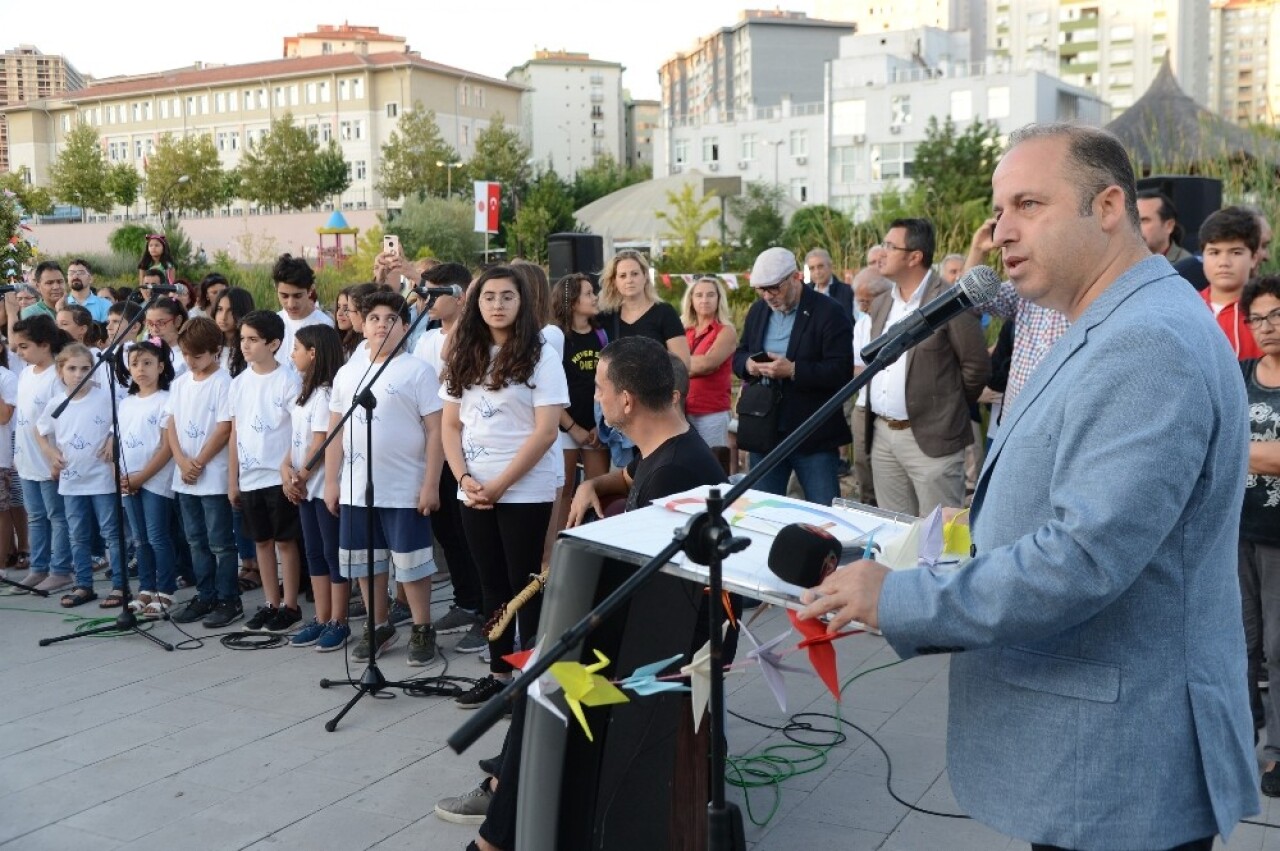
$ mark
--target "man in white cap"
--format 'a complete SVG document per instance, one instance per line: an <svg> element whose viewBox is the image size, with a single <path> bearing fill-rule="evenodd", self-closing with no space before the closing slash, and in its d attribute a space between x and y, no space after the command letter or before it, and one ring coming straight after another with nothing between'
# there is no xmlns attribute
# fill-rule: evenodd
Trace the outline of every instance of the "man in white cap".
<svg viewBox="0 0 1280 851"><path fill-rule="evenodd" d="M805 421L840 388L848 382L852 374L852 326L848 313L833 301L805 286L794 255L787 249L776 246L761 253L756 260L749 281L760 297L748 312L741 340L733 360L734 373L747 382L767 381L780 390L775 432L760 450L770 448ZM794 471L807 500L827 506L839 495L838 450L852 441L848 423L838 408L794 452L756 484L757 490L784 495L790 473ZM752 466L762 459L765 451L750 451ZM742 439L742 409L739 405L739 443Z"/></svg>

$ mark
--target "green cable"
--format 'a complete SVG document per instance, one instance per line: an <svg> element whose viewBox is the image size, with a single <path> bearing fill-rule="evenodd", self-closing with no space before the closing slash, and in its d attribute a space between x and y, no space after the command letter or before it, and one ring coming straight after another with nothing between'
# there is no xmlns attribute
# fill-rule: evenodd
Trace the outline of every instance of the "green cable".
<svg viewBox="0 0 1280 851"><path fill-rule="evenodd" d="M748 819L758 827L765 827L776 815L782 799L781 784L789 779L816 771L826 765L829 752L848 738L842 730L841 705L837 700L835 716L836 726L834 730L818 730L808 723L795 720L813 713L798 713L792 716L784 726L774 727L746 719L751 723L783 733L790 741L784 744L771 745L756 753L727 757L726 762L726 783L743 789ZM752 804L751 789L770 787L774 793L772 803L762 820L758 820ZM901 664L904 660L900 659L853 674L840 687L841 696L852 683L863 676ZM827 733L831 740L821 743L805 743L792 737L799 733Z"/></svg>
<svg viewBox="0 0 1280 851"><path fill-rule="evenodd" d="M12 611L61 616L62 623L74 624L73 632L77 633L114 623L116 616L99 616L95 617L55 611L37 610L22 607L10 606L0 606L0 611ZM138 628L149 632L157 621L138 619ZM131 633L125 632L118 632L114 634L103 633L103 637L112 638L123 637ZM16 593L14 596L25 596Z"/></svg>

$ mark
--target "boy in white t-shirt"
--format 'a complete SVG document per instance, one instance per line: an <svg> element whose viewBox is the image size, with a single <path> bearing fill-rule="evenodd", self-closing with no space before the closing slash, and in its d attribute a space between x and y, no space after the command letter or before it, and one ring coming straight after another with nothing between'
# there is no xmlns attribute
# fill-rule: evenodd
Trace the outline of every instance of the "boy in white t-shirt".
<svg viewBox="0 0 1280 851"><path fill-rule="evenodd" d="M375 485L373 514L374 588L368 588L366 485L369 422L364 408L357 409L338 439L329 444L325 460L325 502L339 518L339 565L344 576L360 581L363 599L373 604L376 626L373 636L367 631L351 655L360 662L375 657L396 642L396 627L388 621L388 563L395 565L397 582L404 588L414 622L408 650L408 665L422 666L435 657L435 633L430 623L431 577L435 572L429 514L439 507L438 490L442 461L438 383L431 369L421 361L404 352L397 355L373 384L372 393L377 403L373 410L375 447L372 462ZM362 300L363 329L371 351L370 364L347 364L335 377L330 406L330 431L336 428L355 398L363 391L406 333L408 312L404 299L396 293L378 292Z"/></svg>
<svg viewBox="0 0 1280 851"><path fill-rule="evenodd" d="M244 617L237 582L237 563L228 490L228 442L231 432L230 375L219 367L218 359L224 336L212 319L199 317L184 323L177 340L189 371L171 384L167 433L175 464L174 484L184 532L190 548L198 593L171 618L180 624L203 619L205 628L223 628Z"/></svg>
<svg viewBox="0 0 1280 851"><path fill-rule="evenodd" d="M286 253L279 257L272 270L272 278L275 283L277 297L282 308L278 313L284 324L282 343L275 353L276 361L290 371L296 371L290 357L296 332L299 328L314 324L326 324L333 327L335 323L332 318L317 307L314 272L303 258L296 258Z"/></svg>
<svg viewBox="0 0 1280 851"><path fill-rule="evenodd" d="M229 446L229 498L232 506L240 509L245 532L254 542L266 602L244 626L249 632L285 633L302 619L297 597L301 581L300 520L297 506L284 496L280 465L290 450L291 432L291 410L301 385L296 370L283 368L275 358L284 334L284 322L279 315L266 311L252 311L240 322L240 344L247 368L232 381L231 392L232 431ZM283 598L277 568L277 550L283 585Z"/></svg>

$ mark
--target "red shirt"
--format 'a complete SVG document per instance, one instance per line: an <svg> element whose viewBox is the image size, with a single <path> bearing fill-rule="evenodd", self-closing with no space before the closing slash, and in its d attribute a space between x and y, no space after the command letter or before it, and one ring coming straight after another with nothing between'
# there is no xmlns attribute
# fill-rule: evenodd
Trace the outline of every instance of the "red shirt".
<svg viewBox="0 0 1280 851"><path fill-rule="evenodd" d="M689 393L686 399L686 412L690 415L701 415L724 412L730 409L730 388L732 365L732 357L728 357L712 374L691 377ZM696 328L686 328L685 333L690 349L691 355L704 355L710 350L719 334L725 326L716 320L702 335L697 333Z"/></svg>
<svg viewBox="0 0 1280 851"><path fill-rule="evenodd" d="M1222 308L1216 315L1217 322L1227 338L1239 361L1263 357L1263 352L1257 344L1245 320L1245 315L1240 306L1240 302L1236 300ZM1211 288L1207 287L1200 293L1207 306L1212 310Z"/></svg>

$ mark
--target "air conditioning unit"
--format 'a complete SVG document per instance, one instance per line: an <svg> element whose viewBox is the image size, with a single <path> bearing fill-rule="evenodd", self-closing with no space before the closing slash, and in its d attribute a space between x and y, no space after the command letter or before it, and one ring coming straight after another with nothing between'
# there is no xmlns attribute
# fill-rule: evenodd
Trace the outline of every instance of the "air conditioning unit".
<svg viewBox="0 0 1280 851"><path fill-rule="evenodd" d="M718 161L713 161L708 164L708 170L712 172L718 171L720 166Z"/></svg>
<svg viewBox="0 0 1280 851"><path fill-rule="evenodd" d="M807 156L797 156L795 159L796 165L803 166L807 165Z"/></svg>
<svg viewBox="0 0 1280 851"><path fill-rule="evenodd" d="M866 144L866 134L855 134L852 138L853 143L856 145Z"/></svg>
<svg viewBox="0 0 1280 851"><path fill-rule="evenodd" d="M902 125L890 125L889 129L891 133L896 135L902 133Z"/></svg>
<svg viewBox="0 0 1280 851"><path fill-rule="evenodd" d="M750 164L749 161L744 160L737 162L738 169L743 171L747 170Z"/></svg>

